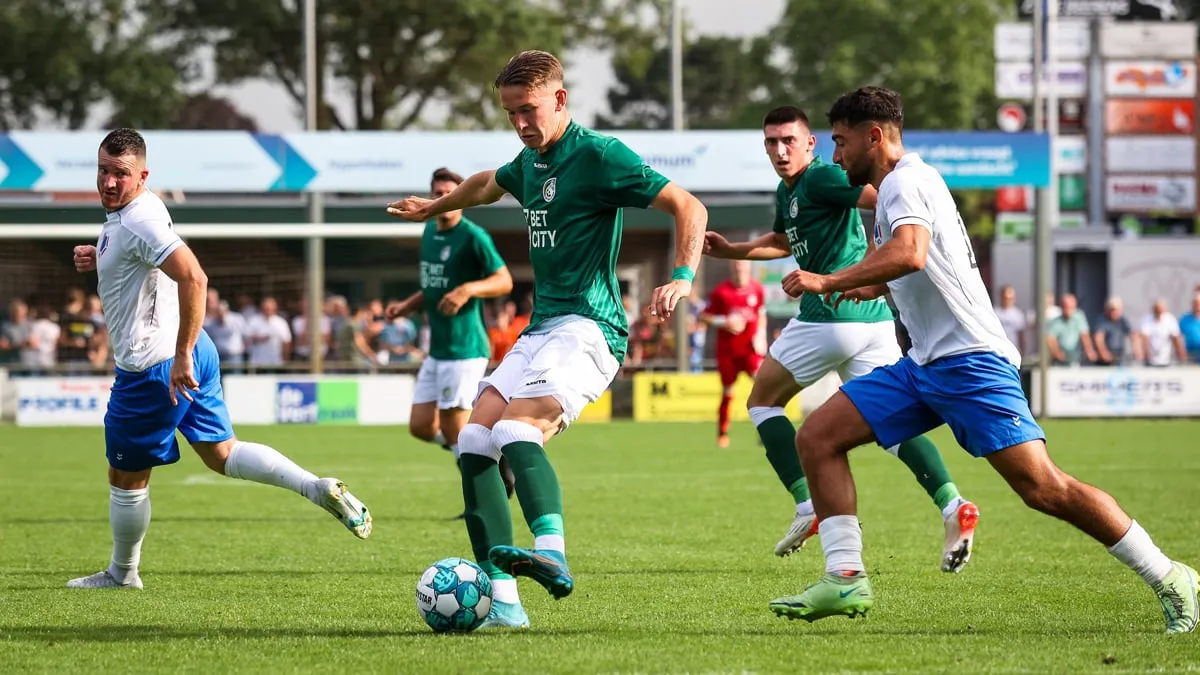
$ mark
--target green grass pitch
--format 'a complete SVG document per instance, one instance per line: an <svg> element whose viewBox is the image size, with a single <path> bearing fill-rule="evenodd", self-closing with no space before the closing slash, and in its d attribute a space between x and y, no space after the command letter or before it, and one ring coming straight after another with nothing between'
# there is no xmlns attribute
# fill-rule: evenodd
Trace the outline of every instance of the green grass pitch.
<svg viewBox="0 0 1200 675"><path fill-rule="evenodd" d="M824 570L817 542L790 560L774 558L772 548L791 520L791 500L774 477L748 425L736 425L732 449L715 448L713 424L580 424L549 445L565 496L568 551L578 586L572 597L556 602L528 580L520 586L533 626L528 632L434 635L414 608L414 583L424 567L443 556L471 556L465 529L451 518L462 509L458 477L448 454L410 439L405 428L294 427L241 428L241 437L272 444L317 474L341 476L374 512L375 533L362 542L297 494L209 474L189 449L180 463L157 471L152 482L153 519L143 551L144 592L68 591L66 580L100 570L110 555L103 436L99 429L0 429L0 487L6 497L0 527L0 672L411 672L648 673L671 672L1179 672L1200 670L1200 634L1168 638L1154 593L1096 544L1064 524L1027 510L985 463L960 452L944 427L934 435L963 493L979 504L982 516L974 557L960 576L938 571L943 532L938 512L901 463L872 446L853 452L868 566L878 598L874 610L862 620L784 621L767 611L768 600L800 591ZM1200 567L1200 425L1195 421L1048 422L1052 453L1066 470L1113 493L1171 556ZM518 545L531 541L514 501Z"/></svg>

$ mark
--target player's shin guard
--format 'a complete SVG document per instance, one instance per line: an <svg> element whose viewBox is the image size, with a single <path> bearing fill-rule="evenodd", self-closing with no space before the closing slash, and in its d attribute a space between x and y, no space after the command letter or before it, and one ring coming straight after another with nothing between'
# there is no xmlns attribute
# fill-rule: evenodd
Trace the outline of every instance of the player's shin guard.
<svg viewBox="0 0 1200 675"><path fill-rule="evenodd" d="M497 592L496 599L505 602L517 602L515 582L511 584L512 600L499 598L502 587L507 598L510 585L497 583L505 579L512 581L511 576L503 573L491 562L488 553L492 547L499 545L511 545L513 541L512 521L505 487L496 458L500 454L493 443L492 431L479 424L467 424L458 438L459 456L465 506L464 518L475 557L478 563L493 580Z"/></svg>
<svg viewBox="0 0 1200 675"><path fill-rule="evenodd" d="M275 449L265 445L251 442L239 441L234 446L225 462L225 474L230 477L288 489L313 500L313 495L309 494L309 489L317 482L317 477L299 466Z"/></svg>
<svg viewBox="0 0 1200 675"><path fill-rule="evenodd" d="M944 509L956 498L960 496L957 488L952 481L950 475L936 446L923 435L903 442L898 447L897 456L911 471L919 483L936 503L939 509Z"/></svg>
<svg viewBox="0 0 1200 675"><path fill-rule="evenodd" d="M767 458L780 480L798 505L809 499L809 492L795 444L796 430L786 415L784 409L779 407L751 407L749 414L763 442Z"/></svg>
<svg viewBox="0 0 1200 675"><path fill-rule="evenodd" d="M132 490L110 487L110 523L113 541L112 559L108 572L118 583L126 583L137 575L142 543L149 526L151 515L151 506L147 488Z"/></svg>
<svg viewBox="0 0 1200 675"><path fill-rule="evenodd" d="M501 420L493 429L494 441L511 465L515 478L517 495L526 521L535 537L534 550L552 550L561 553L565 552L562 497L559 482L542 446L543 434L541 430L527 423L511 420Z"/></svg>

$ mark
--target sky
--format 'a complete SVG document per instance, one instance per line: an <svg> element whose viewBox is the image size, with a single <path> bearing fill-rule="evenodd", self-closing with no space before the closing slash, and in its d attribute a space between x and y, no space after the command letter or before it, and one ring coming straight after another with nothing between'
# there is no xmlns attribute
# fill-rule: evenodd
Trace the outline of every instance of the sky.
<svg viewBox="0 0 1200 675"><path fill-rule="evenodd" d="M730 11L730 0L680 0L683 4L684 16L694 34L739 37L758 35L766 31L782 14L785 0L737 0L737 11ZM253 80L231 87L214 87L214 93L230 98L238 109L254 118L263 132L272 133L301 130L303 122L299 109L281 87L265 80ZM607 112L606 92L614 82L609 55L589 50L576 50L565 55L567 75L572 81L570 88L572 116L589 125L597 112ZM334 105L350 116L349 100L330 92L329 96ZM105 118L97 111L97 126Z"/></svg>

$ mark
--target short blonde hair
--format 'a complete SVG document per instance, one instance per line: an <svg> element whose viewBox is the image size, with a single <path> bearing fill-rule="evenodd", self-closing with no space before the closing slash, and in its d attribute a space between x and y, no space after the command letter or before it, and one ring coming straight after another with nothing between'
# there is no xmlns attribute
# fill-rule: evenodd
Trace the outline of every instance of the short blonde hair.
<svg viewBox="0 0 1200 675"><path fill-rule="evenodd" d="M526 50L512 57L496 78L494 82L494 88L509 86L523 86L529 88L536 88L552 82L560 84L563 82L563 67L559 59L549 52L537 50Z"/></svg>

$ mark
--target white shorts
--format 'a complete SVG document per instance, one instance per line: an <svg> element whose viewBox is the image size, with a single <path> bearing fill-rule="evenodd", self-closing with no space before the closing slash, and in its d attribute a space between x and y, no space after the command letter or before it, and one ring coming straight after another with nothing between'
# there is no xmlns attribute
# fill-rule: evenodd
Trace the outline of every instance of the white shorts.
<svg viewBox="0 0 1200 675"><path fill-rule="evenodd" d="M439 360L431 357L424 360L418 373L413 396L413 404L424 404L437 401L437 409L470 409L479 388L479 384L486 374L489 359L481 358L454 360Z"/></svg>
<svg viewBox="0 0 1200 675"><path fill-rule="evenodd" d="M786 368L801 387L809 387L830 372L837 372L844 383L868 373L878 367L895 363L901 359L902 353L897 340L895 323L891 321L868 323L809 323L791 319L769 350L770 356Z"/></svg>
<svg viewBox="0 0 1200 675"><path fill-rule="evenodd" d="M494 387L507 402L515 398L532 398L552 396L563 408L562 428L578 419L584 408L602 396L615 377L620 367L597 324L590 320L580 319L555 328L546 333L522 335L492 373L479 384L478 394L489 386Z"/></svg>

